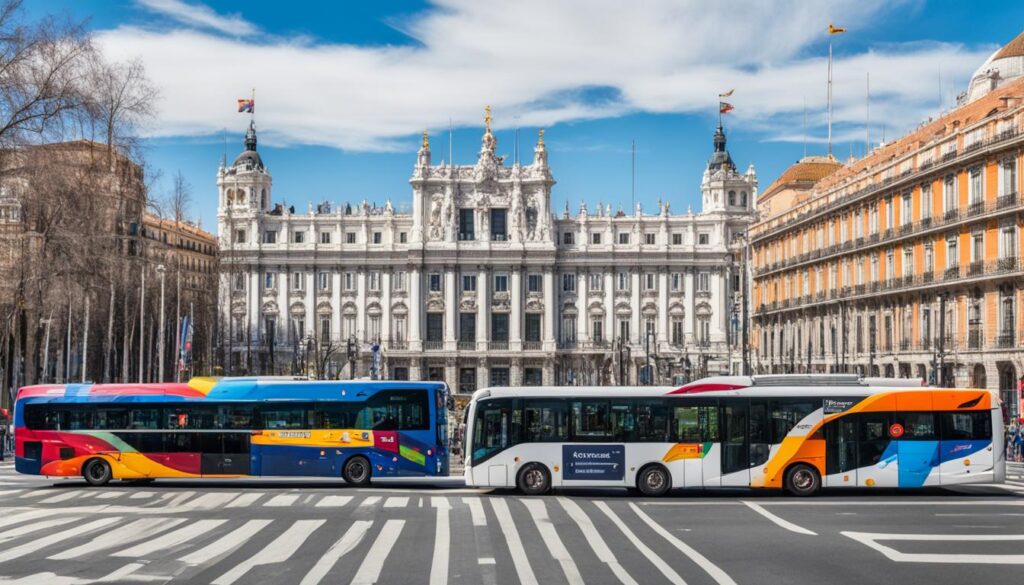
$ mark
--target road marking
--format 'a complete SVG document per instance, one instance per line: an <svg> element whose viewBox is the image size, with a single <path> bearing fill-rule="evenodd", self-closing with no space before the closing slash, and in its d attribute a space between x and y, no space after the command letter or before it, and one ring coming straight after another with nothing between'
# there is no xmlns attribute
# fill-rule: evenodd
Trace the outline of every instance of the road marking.
<svg viewBox="0 0 1024 585"><path fill-rule="evenodd" d="M0 519L0 528L21 522L23 521L32 520L43 517L56 515L59 511L51 509L34 509L28 511L16 514Z"/></svg>
<svg viewBox="0 0 1024 585"><path fill-rule="evenodd" d="M590 546L600 560L608 565L614 575L625 585L638 585L637 583L619 562L592 522L583 510L576 502L560 496L558 500L568 514L576 523L581 530Z"/></svg>
<svg viewBox="0 0 1024 585"><path fill-rule="evenodd" d="M73 559L92 554L105 549L117 547L138 539L147 537L185 522L184 518L177 519L161 518L146 518L131 522L125 525L99 535L86 543L50 556L50 560L64 560Z"/></svg>
<svg viewBox="0 0 1024 585"><path fill-rule="evenodd" d="M991 516L1024 516L1024 513L935 513L932 515L939 517L968 517Z"/></svg>
<svg viewBox="0 0 1024 585"><path fill-rule="evenodd" d="M435 540L429 581L430 585L446 585L448 578L450 539L450 529L449 516L451 507L447 498L434 496L431 500L431 505L437 509L436 518Z"/></svg>
<svg viewBox="0 0 1024 585"><path fill-rule="evenodd" d="M404 520L391 519L387 521L368 552L350 585L373 585L377 582L384 564L400 534L405 524Z"/></svg>
<svg viewBox="0 0 1024 585"><path fill-rule="evenodd" d="M125 492L110 491L106 492L99 493L96 497L96 499L108 500L109 499L115 499L123 495Z"/></svg>
<svg viewBox="0 0 1024 585"><path fill-rule="evenodd" d="M271 498L268 502L264 503L264 507L288 507L294 504L299 497L299 494L282 494Z"/></svg>
<svg viewBox="0 0 1024 585"><path fill-rule="evenodd" d="M390 497L385 501L384 508L402 508L407 507L409 501L409 497Z"/></svg>
<svg viewBox="0 0 1024 585"><path fill-rule="evenodd" d="M19 497L24 498L33 498L47 495L52 494L55 490L48 488L41 488L24 493Z"/></svg>
<svg viewBox="0 0 1024 585"><path fill-rule="evenodd" d="M341 507L349 503L354 498L351 496L345 496L329 495L322 498L314 507Z"/></svg>
<svg viewBox="0 0 1024 585"><path fill-rule="evenodd" d="M602 501L593 502L619 529L626 537L669 581L675 585L686 585L685 580L666 562L633 533L623 521L613 512L608 504Z"/></svg>
<svg viewBox="0 0 1024 585"><path fill-rule="evenodd" d="M340 558L355 548L362 540L373 522L369 521L356 521L349 528L342 537L329 548L302 580L300 585L318 585L334 566Z"/></svg>
<svg viewBox="0 0 1024 585"><path fill-rule="evenodd" d="M221 525L227 521L223 519L207 519L194 522L187 526L135 546L112 554L111 556L137 558L146 557L163 549L167 549L178 545L200 536Z"/></svg>
<svg viewBox="0 0 1024 585"><path fill-rule="evenodd" d="M478 564L483 565L496 565L496 559L492 557L482 557L478 559Z"/></svg>
<svg viewBox="0 0 1024 585"><path fill-rule="evenodd" d="M167 494L158 502L155 504L159 504L166 501L165 505L160 507L171 508L181 506L190 498L195 495L196 491L186 491L178 494Z"/></svg>
<svg viewBox="0 0 1024 585"><path fill-rule="evenodd" d="M1024 554L1001 555L997 554L917 553L903 553L885 545L879 544L879 540L894 541L935 541L958 542L1024 541L1024 534L1012 535L996 535L992 534L974 535L908 534L892 534L842 531L839 533L880 552L892 561L899 562L934 563L991 564L1024 564Z"/></svg>
<svg viewBox="0 0 1024 585"><path fill-rule="evenodd" d="M516 528L514 520L511 515L505 499L501 498L490 499L496 517L504 535L521 585L539 585L534 574Z"/></svg>
<svg viewBox="0 0 1024 585"><path fill-rule="evenodd" d="M262 565L281 563L289 559L294 553L317 528L324 524L325 520L299 520L295 522L283 533L259 552L236 566L212 582L215 585L230 585L237 581L253 568Z"/></svg>
<svg viewBox="0 0 1024 585"><path fill-rule="evenodd" d="M568 582L572 585L582 585L584 582L575 563L565 547L547 513L546 507L543 501L538 499L528 499L521 501L530 513L541 535L544 542L553 558L558 561Z"/></svg>
<svg viewBox="0 0 1024 585"><path fill-rule="evenodd" d="M184 505L185 508L196 509L212 509L222 507L229 503L235 498L239 496L239 492L212 492L200 496Z"/></svg>
<svg viewBox="0 0 1024 585"><path fill-rule="evenodd" d="M471 513L472 523L474 527L487 526L486 517L482 503L481 498L477 497L463 497L462 500L469 508Z"/></svg>
<svg viewBox="0 0 1024 585"><path fill-rule="evenodd" d="M12 495L21 493L23 490L18 489L14 489L12 490L0 490L0 497L8 496L12 496Z"/></svg>
<svg viewBox="0 0 1024 585"><path fill-rule="evenodd" d="M104 527L119 521L123 518L121 516L103 518L34 540L19 546L0 552L0 563L21 557L46 547Z"/></svg>
<svg viewBox="0 0 1024 585"><path fill-rule="evenodd" d="M374 506L383 499L379 496L371 496L364 499L359 505L359 507L367 507Z"/></svg>
<svg viewBox="0 0 1024 585"><path fill-rule="evenodd" d="M735 581L728 576L724 571L697 551L679 539L654 521L648 516L634 503L628 504L642 521L676 548L682 552L710 575L719 585L736 585Z"/></svg>
<svg viewBox="0 0 1024 585"><path fill-rule="evenodd" d="M817 533L788 521L766 510L759 505L748 501L743 501L742 503L782 528L798 534L813 536L817 536Z"/></svg>
<svg viewBox="0 0 1024 585"><path fill-rule="evenodd" d="M266 494L263 492L258 492L254 493L245 493L229 503L224 507L228 508L247 507L251 505Z"/></svg>
<svg viewBox="0 0 1024 585"><path fill-rule="evenodd" d="M129 499L144 499L153 497L155 495L153 492L143 491L138 491L140 492L135 492L130 495ZM174 495L172 494L165 495L165 499L168 499Z"/></svg>
<svg viewBox="0 0 1024 585"><path fill-rule="evenodd" d="M0 533L0 544L17 537L44 529L50 529L71 522L79 520L79 517L66 517L62 516L13 528Z"/></svg>
<svg viewBox="0 0 1024 585"><path fill-rule="evenodd" d="M248 522L214 542L186 556L179 558L180 561L190 565L201 565L215 558L233 551L241 546L257 533L270 524L273 520L265 519L248 520Z"/></svg>

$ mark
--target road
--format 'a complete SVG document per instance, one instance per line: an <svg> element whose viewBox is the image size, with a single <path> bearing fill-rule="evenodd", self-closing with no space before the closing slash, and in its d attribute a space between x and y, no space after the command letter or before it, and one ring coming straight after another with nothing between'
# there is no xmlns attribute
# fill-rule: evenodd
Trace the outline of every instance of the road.
<svg viewBox="0 0 1024 585"><path fill-rule="evenodd" d="M92 489L80 481L18 476L7 463L0 463L0 583L63 585L95 583L209 583L223 585L255 583L451 584L578 583L594 584L929 583L1016 583L1024 572L1024 466L1012 466L1008 484L900 493L893 491L837 491L807 500L754 491L678 493L663 499L635 498L619 490L573 490L529 499L509 492L451 487L456 481L415 488L400 484L358 489L333 481L283 480L161 481L145 486L118 484Z"/></svg>

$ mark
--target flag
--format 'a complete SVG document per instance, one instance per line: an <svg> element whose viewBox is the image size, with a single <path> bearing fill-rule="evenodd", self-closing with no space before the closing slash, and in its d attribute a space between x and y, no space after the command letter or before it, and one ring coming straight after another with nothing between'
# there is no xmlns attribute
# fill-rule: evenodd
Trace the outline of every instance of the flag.
<svg viewBox="0 0 1024 585"><path fill-rule="evenodd" d="M719 97L722 98L729 97L733 94L735 90L734 89L730 89L730 90L724 93L719 94Z"/></svg>
<svg viewBox="0 0 1024 585"><path fill-rule="evenodd" d="M828 26L828 34L831 35L838 34L846 32L846 28L835 27L830 23Z"/></svg>
<svg viewBox="0 0 1024 585"><path fill-rule="evenodd" d="M724 114L728 113L734 109L734 108L730 103L726 102L720 102L720 114Z"/></svg>
<svg viewBox="0 0 1024 585"><path fill-rule="evenodd" d="M238 113L254 113L254 99L238 99Z"/></svg>

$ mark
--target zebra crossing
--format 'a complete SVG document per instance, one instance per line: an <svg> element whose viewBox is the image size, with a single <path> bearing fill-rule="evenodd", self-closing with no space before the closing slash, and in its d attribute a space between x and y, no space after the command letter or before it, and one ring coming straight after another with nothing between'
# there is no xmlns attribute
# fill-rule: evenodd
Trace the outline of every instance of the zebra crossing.
<svg viewBox="0 0 1024 585"><path fill-rule="evenodd" d="M10 506L0 518L0 583L38 583L56 576L59 583L196 581L224 585L258 581L315 585L332 581L362 585L386 582L447 584L454 583L567 583L670 584L735 583L724 571L627 498L604 501L577 500L565 497L527 498L479 495L387 495L316 493L308 504L303 493L264 493L254 499L241 492L182 493L171 498L155 495L147 501L132 498L131 491L60 490L74 496L48 504L33 498L4 503ZM228 506L243 497L252 503L243 511ZM625 558L644 560L645 566L625 562Z"/></svg>
<svg viewBox="0 0 1024 585"><path fill-rule="evenodd" d="M1017 487L1024 488L1024 463L1012 462L1008 462L1006 472L1006 484Z"/></svg>

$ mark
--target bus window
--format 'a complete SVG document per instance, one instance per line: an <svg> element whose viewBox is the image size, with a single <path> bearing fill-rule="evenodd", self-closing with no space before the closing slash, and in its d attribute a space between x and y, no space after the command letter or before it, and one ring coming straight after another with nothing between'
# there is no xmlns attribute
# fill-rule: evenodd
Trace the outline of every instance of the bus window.
<svg viewBox="0 0 1024 585"><path fill-rule="evenodd" d="M609 402L602 400L572 401L573 432L573 440L583 441L606 440L610 434L609 429Z"/></svg>
<svg viewBox="0 0 1024 585"><path fill-rule="evenodd" d="M309 419L310 408L308 404L265 404L260 407L260 415L264 429L303 429L312 428Z"/></svg>
<svg viewBox="0 0 1024 585"><path fill-rule="evenodd" d="M799 422L816 410L821 407L821 401L797 400L772 400L770 404L770 411L772 431L772 444L779 444Z"/></svg>
<svg viewBox="0 0 1024 585"><path fill-rule="evenodd" d="M611 439L617 442L625 442L633 440L636 430L634 409L632 400L618 401L611 402L610 411L609 429L611 432Z"/></svg>
<svg viewBox="0 0 1024 585"><path fill-rule="evenodd" d="M128 426L125 428L134 429L156 430L160 428L161 412L160 408L135 407L128 410Z"/></svg>
<svg viewBox="0 0 1024 585"><path fill-rule="evenodd" d="M415 391L396 390L379 392L370 398L360 413L357 419L357 428L368 430L426 430L430 428L430 421L428 397L425 392Z"/></svg>
<svg viewBox="0 0 1024 585"><path fill-rule="evenodd" d="M638 400L636 404L636 433L635 440L641 442L669 442L669 407L663 400Z"/></svg>
<svg viewBox="0 0 1024 585"><path fill-rule="evenodd" d="M768 418L768 405L766 400L751 400L749 407L749 419L750 467L761 465L768 460L771 443L771 430Z"/></svg>
<svg viewBox="0 0 1024 585"><path fill-rule="evenodd" d="M562 442L568 440L568 411L565 402L555 401L524 400L524 421L523 442Z"/></svg>
<svg viewBox="0 0 1024 585"><path fill-rule="evenodd" d="M748 469L749 465L748 436L748 401L744 399L722 399L722 472L727 473Z"/></svg>
<svg viewBox="0 0 1024 585"><path fill-rule="evenodd" d="M250 404L233 404L227 403L219 405L216 416L217 422L217 428L224 429L249 429L253 428L254 416L254 407Z"/></svg>
<svg viewBox="0 0 1024 585"><path fill-rule="evenodd" d="M898 438L901 440L935 440L937 437L935 426L935 419L933 413L929 412L901 412L895 414L895 421L903 425L904 433Z"/></svg>
<svg viewBox="0 0 1024 585"><path fill-rule="evenodd" d="M215 418L217 411L216 407L209 405L188 404L179 406L172 406L164 408L164 417L166 424L165 428L174 430L179 429L215 429Z"/></svg>
<svg viewBox="0 0 1024 585"><path fill-rule="evenodd" d="M718 406L714 405L691 405L693 406L674 407L674 425L675 435L671 440L682 443L719 442Z"/></svg>
<svg viewBox="0 0 1024 585"><path fill-rule="evenodd" d="M316 404L316 428L323 429L351 429L356 428L356 420L360 410L360 403L329 402L331 403Z"/></svg>
<svg viewBox="0 0 1024 585"><path fill-rule="evenodd" d="M992 436L991 416L989 412L956 412L952 413L940 413L939 416L941 421L940 430L942 440L990 440Z"/></svg>
<svg viewBox="0 0 1024 585"><path fill-rule="evenodd" d="M858 449L858 467L865 467L877 464L889 443L889 413L864 413L852 416L860 417Z"/></svg>
<svg viewBox="0 0 1024 585"><path fill-rule="evenodd" d="M510 401L506 400L492 400L478 403L476 409L476 419L473 426L473 446L472 461L475 465L506 448L510 445L509 435Z"/></svg>

